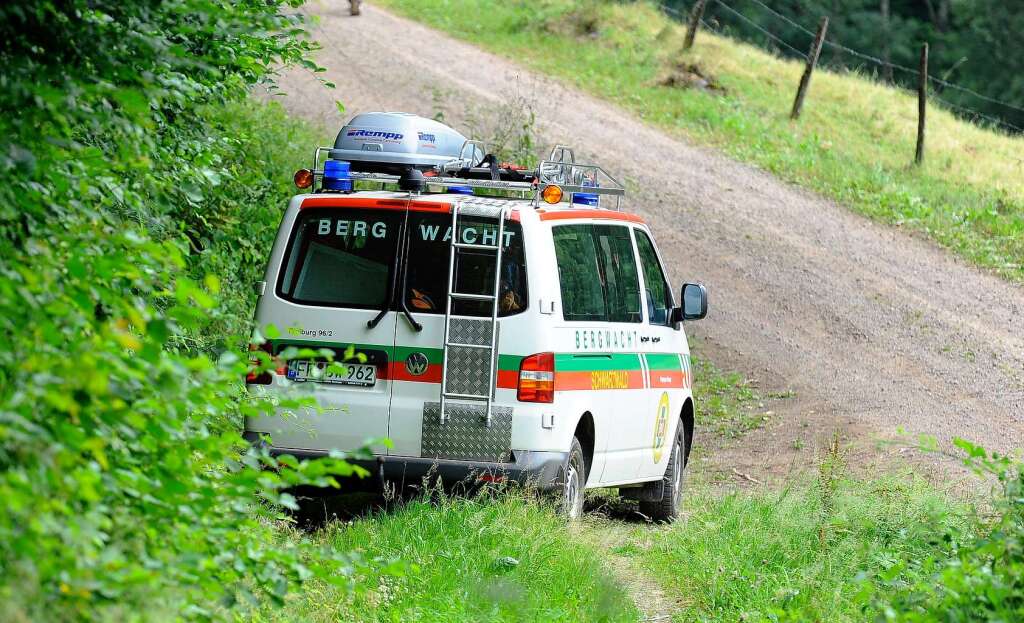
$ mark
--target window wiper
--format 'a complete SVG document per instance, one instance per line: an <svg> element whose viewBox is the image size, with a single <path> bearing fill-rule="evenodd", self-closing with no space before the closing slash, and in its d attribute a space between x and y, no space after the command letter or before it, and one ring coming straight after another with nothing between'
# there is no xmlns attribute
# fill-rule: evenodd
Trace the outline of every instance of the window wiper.
<svg viewBox="0 0 1024 623"><path fill-rule="evenodd" d="M413 316L408 308L406 300L408 269L408 261L404 261L402 268L402 283L400 295L400 309L412 327L417 332L422 331L423 327ZM407 235L404 241L404 249L402 255L405 255L408 251L409 241Z"/></svg>
<svg viewBox="0 0 1024 623"><path fill-rule="evenodd" d="M391 271L391 278L383 306L375 317L371 320L367 322L367 328L372 330L376 327L388 312L394 297L399 270L399 264L402 254L402 243L404 239L405 223L399 229L397 249Z"/></svg>

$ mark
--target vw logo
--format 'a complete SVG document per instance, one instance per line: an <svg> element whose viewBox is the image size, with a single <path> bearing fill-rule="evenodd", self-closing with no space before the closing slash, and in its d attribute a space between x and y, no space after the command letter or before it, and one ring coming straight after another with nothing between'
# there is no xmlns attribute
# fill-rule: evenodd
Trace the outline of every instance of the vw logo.
<svg viewBox="0 0 1024 623"><path fill-rule="evenodd" d="M405 368L410 375L417 376L423 375L427 371L428 365L428 360L425 354L418 352L413 352L405 360Z"/></svg>

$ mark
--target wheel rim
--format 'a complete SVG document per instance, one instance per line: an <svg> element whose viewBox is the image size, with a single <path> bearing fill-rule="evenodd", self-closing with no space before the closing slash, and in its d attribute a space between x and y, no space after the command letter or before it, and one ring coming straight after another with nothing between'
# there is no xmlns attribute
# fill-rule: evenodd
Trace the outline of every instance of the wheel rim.
<svg viewBox="0 0 1024 623"><path fill-rule="evenodd" d="M567 515L571 518L576 518L580 513L580 472L575 457L571 457L567 466L565 486L565 502Z"/></svg>

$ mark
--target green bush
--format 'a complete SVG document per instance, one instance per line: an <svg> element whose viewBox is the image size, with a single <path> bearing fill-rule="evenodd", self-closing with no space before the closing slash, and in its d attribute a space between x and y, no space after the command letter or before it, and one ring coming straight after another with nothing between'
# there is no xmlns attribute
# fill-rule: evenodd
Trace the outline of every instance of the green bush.
<svg viewBox="0 0 1024 623"><path fill-rule="evenodd" d="M946 535L948 554L919 560L907 560L902 566L918 568L919 581L909 585L896 581L890 574L883 574L879 579L888 589L878 600L879 620L911 622L1003 622L1024 620L1024 477L1020 463L1007 457L989 453L982 448L961 439L955 443L967 453L967 462L977 473L995 478L999 485L992 509L995 519L981 524L977 535L952 532Z"/></svg>
<svg viewBox="0 0 1024 623"><path fill-rule="evenodd" d="M242 103L251 86L272 79L271 68L285 62L307 63L301 18L287 13L296 3L273 0L173 0L136 3L105 0L7 2L0 11L0 241L0 619L51 620L226 618L268 602L280 602L288 591L311 577L345 587L359 560L303 538L282 539L272 520L280 507L294 504L284 489L298 483L329 485L354 470L341 457L301 464L248 449L237 434L241 416L268 406L246 396L241 380L250 364L237 354L246 328L250 286L264 266L264 251L279 217L280 195L297 152L312 142L306 129L286 121L281 111Z"/></svg>

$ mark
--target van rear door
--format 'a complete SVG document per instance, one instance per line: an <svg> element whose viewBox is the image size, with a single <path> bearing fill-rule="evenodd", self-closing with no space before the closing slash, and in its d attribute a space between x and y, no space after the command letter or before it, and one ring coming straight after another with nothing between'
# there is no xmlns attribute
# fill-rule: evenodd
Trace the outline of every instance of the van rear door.
<svg viewBox="0 0 1024 623"><path fill-rule="evenodd" d="M271 433L275 446L300 449L349 450L361 447L366 440L388 437L388 416L393 384L394 342L398 314L393 306L399 273L398 254L408 201L403 199L366 199L354 197L307 197L285 230L288 236L282 250L276 250L271 264L278 267L277 274L267 274L274 284L274 295L262 297L256 314L259 326L275 325L281 336L272 343L275 354L290 346L332 349L340 362L349 346L366 358L349 359L345 375L324 375L319 361L291 361L287 370L287 381L275 378L274 384L298 386L309 391L323 409L291 415L283 412L272 418L258 418L247 423L247 429ZM383 445L375 445L375 452L384 453Z"/></svg>
<svg viewBox="0 0 1024 623"><path fill-rule="evenodd" d="M410 212L405 267L401 289L405 306L421 329L400 317L396 329L394 370L389 429L394 455L450 459L498 461L507 459L511 441L511 410L504 407L490 428L481 419L453 419L441 426L437 412L442 382L445 317L448 290L452 232L451 206L447 202L432 210L426 201L414 201ZM528 301L522 228L515 214L505 224L498 306L498 319L525 311ZM496 391L493 384L488 388L488 368L500 359L487 348L462 348L453 351L448 381L448 392L483 395ZM493 251L461 250L455 254L455 292L470 294L494 294L496 259ZM490 346L491 301L455 300L452 305L451 341ZM496 217L460 215L457 239L464 244L495 245L498 233ZM502 337L507 345L512 336L501 336L499 319L499 350Z"/></svg>

